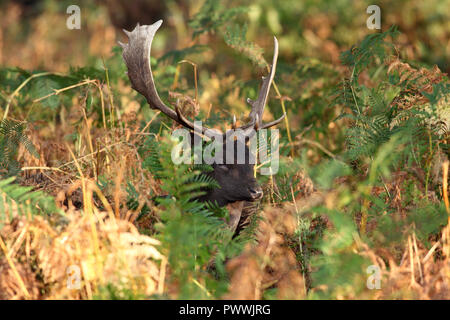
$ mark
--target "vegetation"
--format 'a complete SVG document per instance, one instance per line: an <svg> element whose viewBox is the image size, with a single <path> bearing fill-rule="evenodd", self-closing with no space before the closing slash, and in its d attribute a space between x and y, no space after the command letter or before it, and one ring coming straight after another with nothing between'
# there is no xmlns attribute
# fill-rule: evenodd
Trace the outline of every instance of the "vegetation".
<svg viewBox="0 0 450 320"><path fill-rule="evenodd" d="M381 1L382 30L366 29L368 1L286 1L260 0L251 3L237 0L167 1L160 10L164 23L153 43L151 65L161 98L168 103L182 100L184 112L222 130L230 126L233 113L242 124L249 107L244 100L257 96L260 76L266 74L272 51L272 35L278 36L280 57L264 120L269 121L288 113L280 128L280 168L276 176L256 176L264 188L264 196L247 228L235 238L226 225L227 209L193 200L206 188L218 187L214 180L202 174L209 166L175 165L171 160L172 140L169 133L176 127L168 118L149 108L143 97L132 91L116 40L126 39L107 6L81 0L82 20L81 30L66 29L68 1L45 1L30 8L9 0L0 5L0 104L3 116L0 126L0 299L450 299L450 209L448 192L450 143L449 46L449 1ZM380 287L373 288L373 274L380 275Z"/></svg>

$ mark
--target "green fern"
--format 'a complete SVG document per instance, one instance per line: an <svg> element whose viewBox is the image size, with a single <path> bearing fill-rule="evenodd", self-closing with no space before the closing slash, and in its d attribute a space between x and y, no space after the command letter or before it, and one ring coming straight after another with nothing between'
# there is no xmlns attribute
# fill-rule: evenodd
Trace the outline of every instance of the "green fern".
<svg viewBox="0 0 450 320"><path fill-rule="evenodd" d="M0 203L0 227L2 227L4 222L10 220L14 217L14 214L23 215L30 215L41 214L49 215L54 213L58 213L62 214L62 210L58 209L53 198L41 191L31 191L33 187L27 186L21 186L13 183L16 179L14 176L0 181L0 192L1 196Z"/></svg>
<svg viewBox="0 0 450 320"><path fill-rule="evenodd" d="M352 83L363 70L368 68L371 63L383 61L390 53L393 46L392 42L385 40L389 37L396 38L399 33L396 26L392 26L388 31L380 33L371 34L365 37L359 46L354 46L348 50L343 52L340 57L343 64L353 69L352 74Z"/></svg>
<svg viewBox="0 0 450 320"><path fill-rule="evenodd" d="M140 154L143 159L142 167L148 170L153 174L156 179L160 179L164 177L162 176L163 168L160 161L159 148L158 142L156 141L155 137L151 136L145 140L143 145L139 149Z"/></svg>
<svg viewBox="0 0 450 320"><path fill-rule="evenodd" d="M17 174L20 169L19 163L16 158L19 146L21 143L28 152L38 159L39 155L36 150L36 149L25 133L26 127L26 123L8 119L4 119L0 124L0 169L2 169L1 176L11 176Z"/></svg>
<svg viewBox="0 0 450 320"><path fill-rule="evenodd" d="M224 39L227 45L248 57L253 63L260 67L264 67L267 66L267 63L263 56L263 49L257 45L246 40L247 27L244 25L242 28L238 25L227 26L225 34L224 35Z"/></svg>
<svg viewBox="0 0 450 320"><path fill-rule="evenodd" d="M232 239L232 233L225 223L227 212L227 208L220 208L216 204L199 202L195 199L205 193L205 189L218 187L217 182L206 173L212 170L211 166L203 164L199 165L174 164L171 159L171 149L174 143L164 136L158 143L150 136L141 151L146 157L146 167L152 174L156 174L161 181L161 188L165 194L170 196L157 198L160 221L155 227L158 232L156 236L161 240L162 246L172 268L173 279L181 285L179 298L197 298L205 299L209 297L207 292L212 292L216 296L220 296L226 288L226 277L224 262L228 257L237 255L243 249L243 241L238 239ZM211 261L215 261L216 275L205 271ZM198 286L198 283L204 283L205 287Z"/></svg>
<svg viewBox="0 0 450 320"><path fill-rule="evenodd" d="M206 0L203 5L199 11L189 22L189 27L193 29L193 36L194 38L204 33L209 32L215 32L226 23L228 23L232 20L238 15L246 12L248 8L242 7L226 8L221 4L219 0Z"/></svg>

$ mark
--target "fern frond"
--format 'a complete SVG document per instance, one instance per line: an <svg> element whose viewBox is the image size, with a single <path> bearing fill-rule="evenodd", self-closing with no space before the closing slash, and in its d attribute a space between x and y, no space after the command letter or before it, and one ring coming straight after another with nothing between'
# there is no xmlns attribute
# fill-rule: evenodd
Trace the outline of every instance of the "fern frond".
<svg viewBox="0 0 450 320"><path fill-rule="evenodd" d="M222 6L219 0L206 0L200 10L189 22L189 26L194 30L193 34L193 38L207 32L212 32L216 31L226 23L228 23L234 19L238 15L246 12L248 8L242 7L226 8Z"/></svg>
<svg viewBox="0 0 450 320"><path fill-rule="evenodd" d="M8 119L4 119L0 124L0 167L6 170L6 175L9 176L16 174L19 169L19 164L16 159L17 152L20 144L24 146L27 151L35 157L39 159L39 155L36 150L36 149L25 133L26 127L26 123Z"/></svg>
<svg viewBox="0 0 450 320"><path fill-rule="evenodd" d="M263 56L263 49L257 45L246 40L247 27L243 25L242 29L239 25L228 26L224 35L224 39L227 45L248 57L253 63L260 67L264 67L267 66L267 63Z"/></svg>

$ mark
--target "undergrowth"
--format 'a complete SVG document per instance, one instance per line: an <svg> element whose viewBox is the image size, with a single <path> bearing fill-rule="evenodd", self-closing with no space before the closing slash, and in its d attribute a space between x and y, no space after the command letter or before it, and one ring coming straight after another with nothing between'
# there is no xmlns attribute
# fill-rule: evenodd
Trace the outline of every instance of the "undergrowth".
<svg viewBox="0 0 450 320"><path fill-rule="evenodd" d="M343 35L321 36L330 32L334 22L305 17L317 30L318 39L306 32L289 53L282 53L295 36L283 30L277 21L291 9L281 5L268 16L269 32L280 32L280 61L266 112L268 121L287 111L287 120L280 125L280 167L276 176L257 176L266 194L260 204L251 207L249 226L236 238L227 227L228 209L194 200L207 188L217 188L217 182L202 173L211 169L207 166L176 165L170 160L173 141L169 135L175 127L170 120L149 108L143 98L131 90L118 47L112 48L109 56L63 72L0 67L0 102L5 116L0 126L0 298L149 299L395 299L403 298L450 299L450 243L448 185L450 114L448 77L439 67L407 58L399 43L403 33L394 26L382 32L372 32L350 46ZM245 99L257 96L260 75L266 73L271 41L253 41L260 20L252 7L222 5L219 1L207 1L184 22L192 38L158 58L152 56L151 63L160 97L169 104L172 97L183 98L185 113L222 129L235 112L240 122L247 111ZM304 44L310 40L331 50L332 62L321 56L312 59L308 52L321 50ZM370 289L371 270L379 270L380 288ZM269 1L261 1L261 8L272 8ZM299 45L309 49L301 56ZM340 51L329 43L341 44ZM199 70L199 79L191 72ZM73 280L76 290L67 284Z"/></svg>

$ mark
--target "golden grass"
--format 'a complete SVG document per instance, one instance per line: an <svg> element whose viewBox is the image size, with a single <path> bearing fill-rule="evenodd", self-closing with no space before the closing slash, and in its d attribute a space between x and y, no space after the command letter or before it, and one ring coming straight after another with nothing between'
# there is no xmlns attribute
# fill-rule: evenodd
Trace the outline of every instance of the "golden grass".
<svg viewBox="0 0 450 320"><path fill-rule="evenodd" d="M4 256L0 257L0 299L90 299L99 294L99 289L107 285L113 285L116 289L126 288L137 294L150 295L163 292L166 268L166 259L158 250L159 241L139 233L136 227L129 221L115 217L92 206L92 213L83 213L79 210L68 210L64 219L53 223L39 216L32 218L16 217L0 231ZM73 278L68 273L73 265L80 270L80 289L71 289L67 282ZM91 195L95 191L89 187L85 192Z"/></svg>

